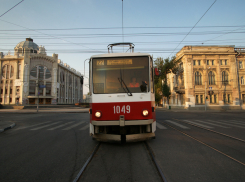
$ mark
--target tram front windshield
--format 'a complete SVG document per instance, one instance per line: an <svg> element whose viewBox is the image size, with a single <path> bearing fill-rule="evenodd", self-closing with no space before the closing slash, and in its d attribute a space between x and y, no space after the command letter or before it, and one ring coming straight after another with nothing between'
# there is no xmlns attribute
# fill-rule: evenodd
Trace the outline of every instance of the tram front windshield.
<svg viewBox="0 0 245 182"><path fill-rule="evenodd" d="M94 58L92 61L92 70L93 76L92 74L93 84L93 94L100 94L123 93L135 93L148 92L150 87L149 86L149 57L134 57L112 58Z"/></svg>

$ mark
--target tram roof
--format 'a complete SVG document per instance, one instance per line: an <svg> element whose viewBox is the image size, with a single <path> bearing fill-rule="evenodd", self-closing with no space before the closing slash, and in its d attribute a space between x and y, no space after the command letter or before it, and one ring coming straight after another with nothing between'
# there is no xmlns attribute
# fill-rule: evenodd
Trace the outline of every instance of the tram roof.
<svg viewBox="0 0 245 182"><path fill-rule="evenodd" d="M150 54L146 53L109 53L107 54L100 54L91 56L91 58L95 58L110 57L121 57L136 56L151 56Z"/></svg>

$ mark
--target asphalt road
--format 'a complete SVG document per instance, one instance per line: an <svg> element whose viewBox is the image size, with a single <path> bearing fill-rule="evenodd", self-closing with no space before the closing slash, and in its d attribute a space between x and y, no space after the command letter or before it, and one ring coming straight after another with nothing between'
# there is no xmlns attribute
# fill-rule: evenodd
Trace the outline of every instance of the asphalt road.
<svg viewBox="0 0 245 182"><path fill-rule="evenodd" d="M148 141L161 168L168 182L174 181L245 181L245 143L204 129L205 128L232 136L240 139L245 140L245 113L227 113L181 112L157 111L157 118L158 124L156 134L156 139ZM0 114L0 121L11 121L16 123L15 127L0 134L0 181L6 182L13 181L73 181L78 173L98 142L91 139L88 131L89 113L64 113L34 114ZM145 147L141 141L136 143L118 144L103 143L81 177L79 181L161 181L154 165ZM204 127L200 128L189 124L193 124Z"/></svg>

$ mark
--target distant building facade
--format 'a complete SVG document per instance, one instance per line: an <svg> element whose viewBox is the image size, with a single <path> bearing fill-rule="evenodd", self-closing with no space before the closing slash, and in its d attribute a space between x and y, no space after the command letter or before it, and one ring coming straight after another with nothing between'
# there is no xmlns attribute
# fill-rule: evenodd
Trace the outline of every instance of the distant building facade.
<svg viewBox="0 0 245 182"><path fill-rule="evenodd" d="M14 55L9 54L5 55L1 52L0 53L0 104L6 105L7 104L37 104L39 101L39 104L72 104L82 102L83 94L83 86L81 81L83 78L81 74L67 64L63 64L61 60L58 59L58 54L54 54L51 56L47 56L45 48L34 43L32 38L27 38L26 41L19 42L14 49Z"/></svg>
<svg viewBox="0 0 245 182"><path fill-rule="evenodd" d="M208 106L229 105L239 105L239 91L242 102L245 104L245 81L244 83L245 75L245 49L239 49L232 46L184 46L176 55L176 59L180 60L178 73L176 74L171 73L167 75L168 84L171 90L170 105L190 107L197 107L205 104L205 99Z"/></svg>

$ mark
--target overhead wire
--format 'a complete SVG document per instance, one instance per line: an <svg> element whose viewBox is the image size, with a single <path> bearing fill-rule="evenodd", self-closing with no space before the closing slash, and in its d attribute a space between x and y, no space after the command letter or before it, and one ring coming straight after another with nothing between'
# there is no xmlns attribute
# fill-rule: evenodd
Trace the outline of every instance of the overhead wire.
<svg viewBox="0 0 245 182"><path fill-rule="evenodd" d="M185 39L195 27L201 20L211 8L215 3L217 0L215 0L212 4L202 16L191 29L186 35L180 42L174 50L173 53L178 47ZM168 56L170 57L172 53Z"/></svg>
<svg viewBox="0 0 245 182"><path fill-rule="evenodd" d="M21 1L11 8L1 15L0 14L0 18L6 14L17 6L25 0L23 0Z"/></svg>

